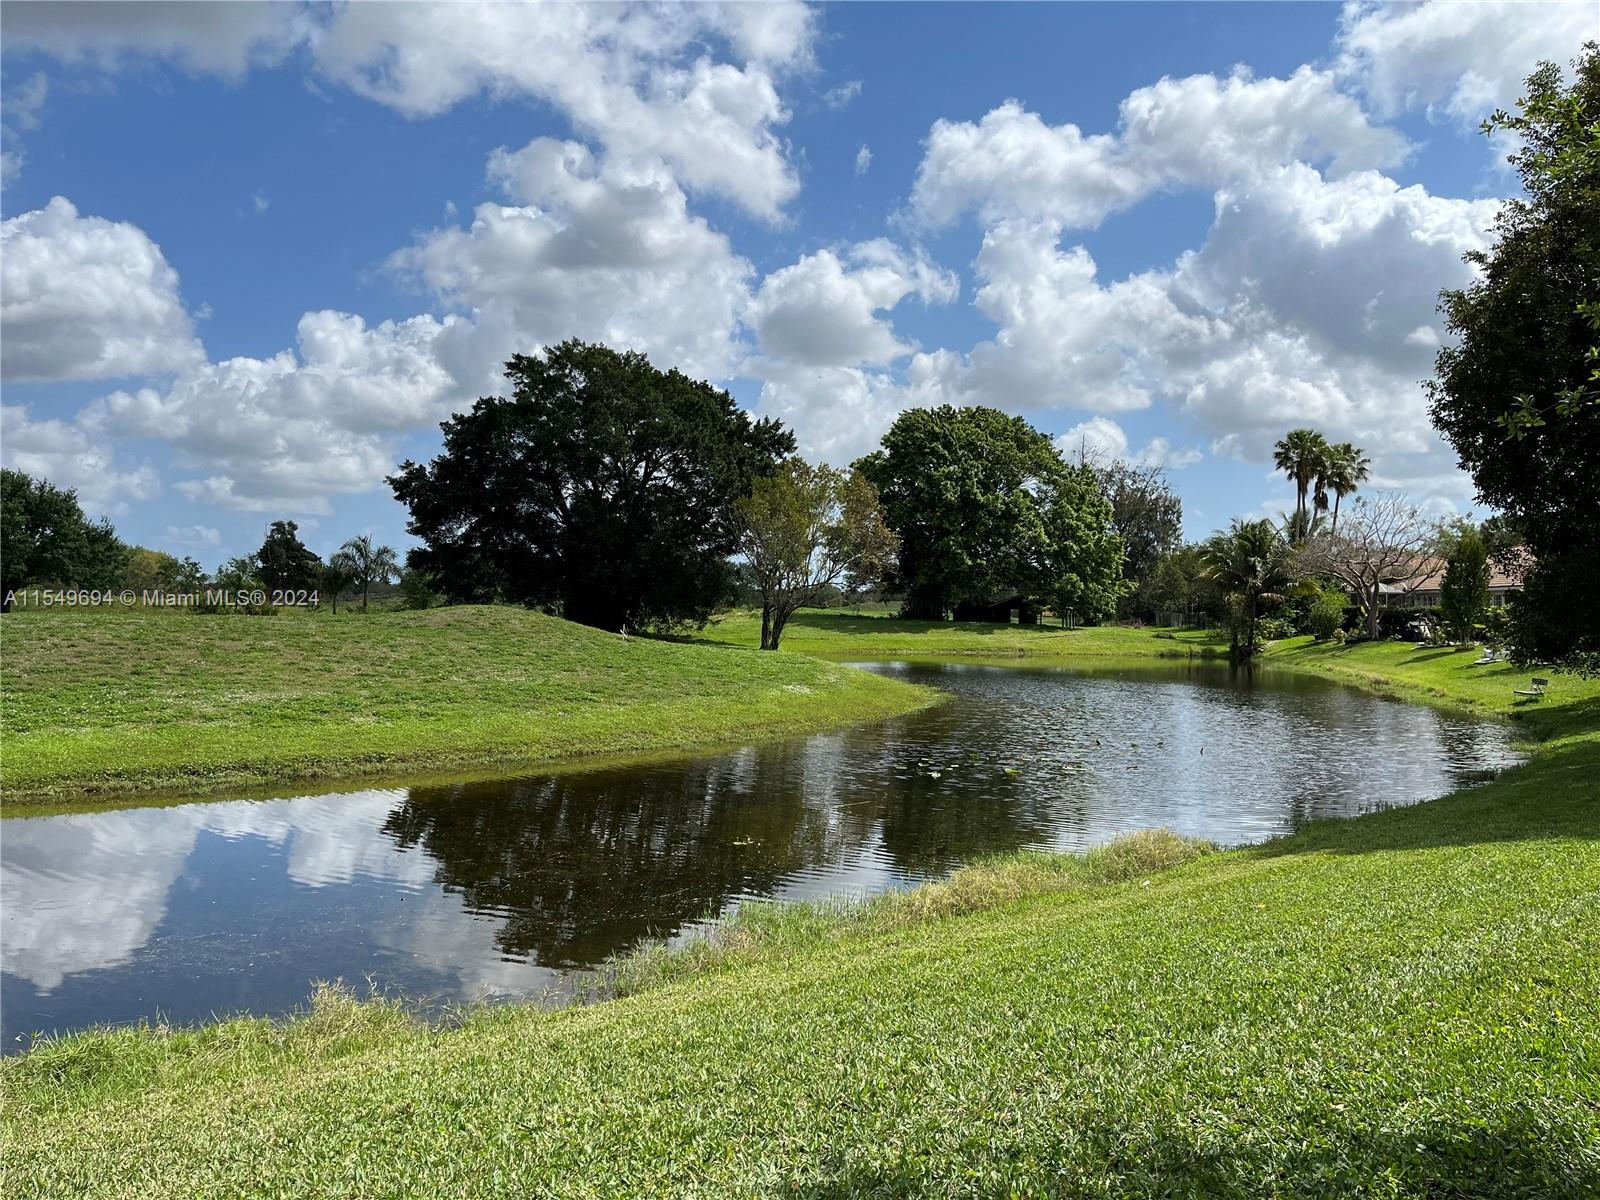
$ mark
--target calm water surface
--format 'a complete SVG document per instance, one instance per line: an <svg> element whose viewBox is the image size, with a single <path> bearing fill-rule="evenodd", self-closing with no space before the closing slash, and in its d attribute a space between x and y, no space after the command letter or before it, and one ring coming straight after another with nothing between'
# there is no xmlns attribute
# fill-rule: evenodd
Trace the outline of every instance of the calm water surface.
<svg viewBox="0 0 1600 1200"><path fill-rule="evenodd" d="M440 1002L544 994L647 935L675 936L751 897L797 898L898 888L940 876L972 857L1025 847L1081 849L1128 830L1160 825L1230 844L1258 841L1318 819L1431 798L1515 762L1505 729L1375 698L1315 680L1191 665L1106 672L1023 666L880 664L871 668L949 690L951 702L905 719L704 757L455 784L280 799L202 803L0 822L0 1017L8 1050L22 1049L34 1033L156 1017L182 1023L235 1012L278 1013L304 1002L314 981L339 979Z"/></svg>

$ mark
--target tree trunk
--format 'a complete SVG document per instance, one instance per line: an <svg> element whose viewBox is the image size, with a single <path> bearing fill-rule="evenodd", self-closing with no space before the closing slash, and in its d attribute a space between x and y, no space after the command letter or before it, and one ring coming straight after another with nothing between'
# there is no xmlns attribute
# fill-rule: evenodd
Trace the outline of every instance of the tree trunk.
<svg viewBox="0 0 1600 1200"><path fill-rule="evenodd" d="M902 616L907 619L943 621L948 607L946 596L941 592L936 592L932 589L908 591L902 606Z"/></svg>
<svg viewBox="0 0 1600 1200"><path fill-rule="evenodd" d="M774 640L772 636L772 605L763 603L762 610L762 619L760 641L760 650L768 650L775 648Z"/></svg>
<svg viewBox="0 0 1600 1200"><path fill-rule="evenodd" d="M1330 537L1336 536L1340 502L1342 499L1342 494L1335 491L1335 499L1333 507L1330 533Z"/></svg>
<svg viewBox="0 0 1600 1200"><path fill-rule="evenodd" d="M614 592L601 595L583 592L562 596L561 615L567 620L594 628L615 632L620 631L630 620L630 607L626 602L618 599Z"/></svg>
<svg viewBox="0 0 1600 1200"><path fill-rule="evenodd" d="M1377 640L1379 633L1378 606L1380 584L1375 581L1371 588L1368 603L1368 635L1370 639Z"/></svg>
<svg viewBox="0 0 1600 1200"><path fill-rule="evenodd" d="M774 615L771 631L770 642L768 649L774 651L778 650L783 629L788 617L780 608Z"/></svg>
<svg viewBox="0 0 1600 1200"><path fill-rule="evenodd" d="M1247 615L1247 636L1245 661L1252 661L1256 650L1257 604L1257 597L1252 593L1247 599L1246 611Z"/></svg>
<svg viewBox="0 0 1600 1200"><path fill-rule="evenodd" d="M368 590L369 586L367 581L363 579L362 596L362 612L365 613L368 611Z"/></svg>

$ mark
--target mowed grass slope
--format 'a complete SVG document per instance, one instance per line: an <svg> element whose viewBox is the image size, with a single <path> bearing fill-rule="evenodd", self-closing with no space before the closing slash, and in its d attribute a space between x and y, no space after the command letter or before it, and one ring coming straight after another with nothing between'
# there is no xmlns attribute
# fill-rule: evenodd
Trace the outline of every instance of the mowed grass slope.
<svg viewBox="0 0 1600 1200"><path fill-rule="evenodd" d="M1600 680L1511 665L1472 666L1481 649L1431 646L1396 641L1316 643L1306 636L1271 643L1258 660L1258 668L1313 673L1371 691L1521 723L1534 741L1576 730L1600 729ZM783 650L836 661L929 657L1020 657L1074 660L1136 660L1177 657L1227 657L1227 634L1211 631L1105 626L1064 630L1056 627L957 622L901 621L887 611L807 610L798 613L782 639ZM717 617L699 636L704 640L749 647L759 643L759 614L742 609ZM1536 675L1553 679L1548 695L1540 701L1515 696Z"/></svg>
<svg viewBox="0 0 1600 1200"><path fill-rule="evenodd" d="M1 1066L8 1185L20 1194L47 1196L782 1195L1589 1197L1600 1193L1600 743L1593 718L1594 685L1559 677L1538 726L1552 735L1523 769L1432 803L1311 828L1264 846L1218 854L1150 834L1083 860L1027 854L965 870L944 885L855 905L752 909L710 944L647 952L616 970L621 1000L554 1012L519 1006L474 1012L459 1029L423 1029L396 1008L328 995L302 1021L234 1021L196 1031L125 1030L64 1038ZM1337 660L1458 702L1511 712L1512 696L1405 647L1374 646Z"/></svg>
<svg viewBox="0 0 1600 1200"><path fill-rule="evenodd" d="M979 870L974 909L937 903L880 914L757 918L755 935L691 974L646 970L642 991L620 1000L552 1013L523 1007L480 1011L455 1030L424 1030L394 1008L327 997L300 1023L245 1021L169 1035L126 1031L69 1038L4 1064L7 1179L15 1193L40 1196L1066 1196L1591 1197L1600 1185L1600 809L1576 786L1600 768L1593 741L1482 788L1415 808L1325 825L1268 846L1216 855L1151 854L1157 872L1051 869L1025 857Z"/></svg>
<svg viewBox="0 0 1600 1200"><path fill-rule="evenodd" d="M1193 631L1155 638L1158 631L1111 626L1064 629L1054 624L1033 626L991 623L900 620L887 610L801 609L783 630L781 650L837 660L936 657L1131 657L1213 655L1226 654L1226 639ZM696 636L700 640L752 648L760 644L760 611L736 610L718 615Z"/></svg>
<svg viewBox="0 0 1600 1200"><path fill-rule="evenodd" d="M517 607L458 607L415 612L320 614L286 612L264 617L139 610L55 611L7 614L0 623L0 683L4 689L0 782L7 802L176 788L200 790L272 781L541 761L569 756L681 748L810 730L909 710L932 699L931 694L895 681L801 657L738 653L724 648L616 636Z"/></svg>
<svg viewBox="0 0 1600 1200"><path fill-rule="evenodd" d="M1600 679L1585 679L1546 668L1520 667L1505 663L1474 667L1480 648L1430 647L1395 641L1365 642L1346 644L1316 643L1306 636L1272 643L1260 660L1268 668L1312 672L1348 684L1405 699L1431 702L1488 717L1508 718L1521 725L1534 740L1600 730ZM1528 689L1533 676L1550 679L1550 687L1542 699L1516 696L1517 690Z"/></svg>

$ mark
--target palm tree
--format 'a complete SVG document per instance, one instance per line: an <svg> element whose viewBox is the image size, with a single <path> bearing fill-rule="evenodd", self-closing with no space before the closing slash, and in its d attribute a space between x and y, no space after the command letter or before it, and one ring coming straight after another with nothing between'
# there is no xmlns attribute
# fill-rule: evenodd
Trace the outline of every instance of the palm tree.
<svg viewBox="0 0 1600 1200"><path fill-rule="evenodd" d="M347 557L350 563L354 584L359 587L362 597L362 611L367 612L369 587L375 583L387 584L399 571L398 560L394 550L387 546L374 547L370 535L362 535L346 541L337 555Z"/></svg>
<svg viewBox="0 0 1600 1200"><path fill-rule="evenodd" d="M1298 546L1308 541L1322 530L1322 515L1297 510L1296 512L1281 514L1282 519L1278 524L1283 536L1291 546Z"/></svg>
<svg viewBox="0 0 1600 1200"><path fill-rule="evenodd" d="M1331 533L1336 534L1340 503L1344 497L1353 493L1369 478L1370 461L1359 448L1348 442L1330 446L1325 485L1334 492Z"/></svg>
<svg viewBox="0 0 1600 1200"><path fill-rule="evenodd" d="M1228 532L1214 536L1206 545L1204 555L1208 574L1225 594L1237 597L1245 620L1247 634L1243 657L1247 660L1255 654L1257 620L1261 603L1275 601L1279 590L1291 581L1290 547L1270 520L1251 522L1235 519ZM1235 627L1232 653L1239 658L1238 631Z"/></svg>
<svg viewBox="0 0 1600 1200"><path fill-rule="evenodd" d="M1321 433L1308 429L1298 429L1290 432L1275 445L1274 465L1295 483L1297 495L1296 514L1304 514L1307 510L1307 495L1313 484L1326 476L1330 447ZM1325 492L1321 483L1317 483L1318 509L1326 507Z"/></svg>
<svg viewBox="0 0 1600 1200"><path fill-rule="evenodd" d="M329 594L333 612L336 616L338 598L344 592L350 589L355 579L355 565L351 555L341 551L331 555L329 561L321 567L320 587Z"/></svg>

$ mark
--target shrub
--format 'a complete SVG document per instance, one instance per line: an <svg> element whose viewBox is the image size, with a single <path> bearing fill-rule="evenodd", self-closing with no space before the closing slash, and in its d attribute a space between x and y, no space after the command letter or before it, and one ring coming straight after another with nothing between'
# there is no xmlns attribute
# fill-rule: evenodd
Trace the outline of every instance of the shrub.
<svg viewBox="0 0 1600 1200"><path fill-rule="evenodd" d="M1426 640L1428 618L1420 610L1400 608L1385 608L1378 613L1378 634L1381 639L1413 641Z"/></svg>
<svg viewBox="0 0 1600 1200"><path fill-rule="evenodd" d="M1325 589L1314 598L1307 611L1307 629L1317 641L1327 641L1342 631L1347 601L1343 593L1333 589Z"/></svg>
<svg viewBox="0 0 1600 1200"><path fill-rule="evenodd" d="M1278 640L1294 636L1295 630L1291 621L1287 617L1273 616L1260 619L1257 626L1258 640L1265 642Z"/></svg>
<svg viewBox="0 0 1600 1200"><path fill-rule="evenodd" d="M1486 609L1475 631L1482 641L1491 646L1498 647L1504 646L1509 638L1511 621L1509 609L1503 607Z"/></svg>
<svg viewBox="0 0 1600 1200"><path fill-rule="evenodd" d="M433 589L430 577L422 571L409 568L401 572L398 590L400 608L414 610L426 609L439 603L441 596Z"/></svg>

